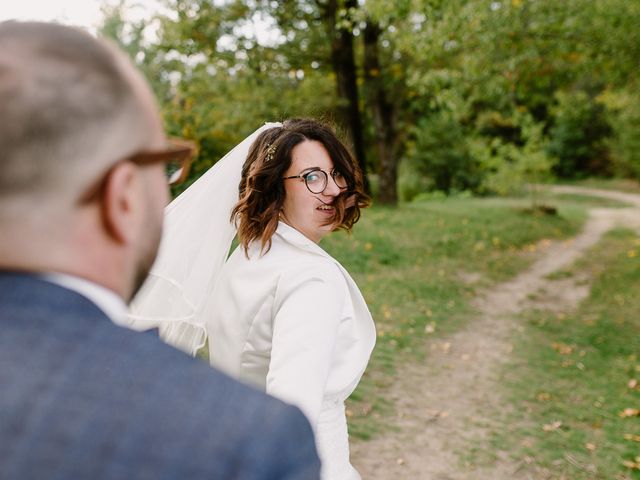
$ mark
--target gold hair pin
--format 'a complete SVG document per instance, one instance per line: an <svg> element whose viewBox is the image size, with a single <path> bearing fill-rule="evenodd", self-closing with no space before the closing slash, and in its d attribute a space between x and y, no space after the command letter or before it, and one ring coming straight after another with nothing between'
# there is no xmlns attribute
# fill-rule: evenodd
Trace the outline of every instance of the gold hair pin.
<svg viewBox="0 0 640 480"><path fill-rule="evenodd" d="M269 162L272 161L276 150L276 146L272 144L268 144L265 158L265 162Z"/></svg>

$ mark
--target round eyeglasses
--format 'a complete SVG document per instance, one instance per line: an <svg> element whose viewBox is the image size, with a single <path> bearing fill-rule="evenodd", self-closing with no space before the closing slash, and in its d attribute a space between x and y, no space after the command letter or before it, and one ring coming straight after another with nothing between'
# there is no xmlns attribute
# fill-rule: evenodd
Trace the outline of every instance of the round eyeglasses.
<svg viewBox="0 0 640 480"><path fill-rule="evenodd" d="M283 180L298 178L303 179L307 188L311 193L318 194L323 193L327 186L328 182L328 174L323 170L317 168L294 176L284 177ZM334 169L330 174L335 184L340 190L344 190L348 188L347 180L345 178L341 173Z"/></svg>

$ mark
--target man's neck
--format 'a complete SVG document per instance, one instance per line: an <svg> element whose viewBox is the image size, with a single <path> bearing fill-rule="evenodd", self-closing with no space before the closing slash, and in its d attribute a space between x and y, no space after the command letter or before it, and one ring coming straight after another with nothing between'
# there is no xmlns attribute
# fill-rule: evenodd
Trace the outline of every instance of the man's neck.
<svg viewBox="0 0 640 480"><path fill-rule="evenodd" d="M80 278L114 292L119 298L127 300L130 296L130 287L124 284L125 263L121 255L109 251L108 247L103 248L90 243L73 246L42 242L38 244L31 241L25 241L21 243L16 238L14 243L7 242L8 238L3 238L0 242L0 269L28 272L36 274L52 272L64 275Z"/></svg>

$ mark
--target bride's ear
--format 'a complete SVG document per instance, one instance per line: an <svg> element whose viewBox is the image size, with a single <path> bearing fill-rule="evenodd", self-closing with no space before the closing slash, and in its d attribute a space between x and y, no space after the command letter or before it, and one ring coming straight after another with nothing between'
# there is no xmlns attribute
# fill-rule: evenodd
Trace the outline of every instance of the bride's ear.
<svg viewBox="0 0 640 480"><path fill-rule="evenodd" d="M135 231L136 209L136 193L135 189L136 177L136 167L128 162L122 162L113 168L106 180L101 207L102 222L106 232L114 241L124 244L132 242Z"/></svg>

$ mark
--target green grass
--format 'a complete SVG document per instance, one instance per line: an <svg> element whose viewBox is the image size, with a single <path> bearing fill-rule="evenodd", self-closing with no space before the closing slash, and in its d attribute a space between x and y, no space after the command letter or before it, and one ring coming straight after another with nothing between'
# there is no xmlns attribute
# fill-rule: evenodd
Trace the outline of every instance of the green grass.
<svg viewBox="0 0 640 480"><path fill-rule="evenodd" d="M623 202L605 198L586 195L572 194L552 194L547 196L549 203L553 205L559 203L565 204L567 203L578 204L587 208L594 207L619 208L629 207L629 205Z"/></svg>
<svg viewBox="0 0 640 480"><path fill-rule="evenodd" d="M528 205L527 200L507 199L448 198L401 205L397 208L374 207L364 212L352 235L337 233L323 241L323 247L344 265L359 285L375 320L378 332L377 344L365 376L349 402L350 434L366 440L383 428L385 415L391 402L389 392L396 366L405 361L414 361L425 353L423 347L426 337L450 333L464 326L473 313L469 303L480 287L484 288L513 276L533 261L538 242L544 239L562 239L576 234L585 219L585 211L582 205L575 203L561 203L558 216L536 216L523 211Z"/></svg>
<svg viewBox="0 0 640 480"><path fill-rule="evenodd" d="M616 190L634 193L640 193L640 183L637 181L629 179L594 178L589 178L587 179L571 181L563 180L559 182L566 185L572 185L611 190Z"/></svg>
<svg viewBox="0 0 640 480"><path fill-rule="evenodd" d="M564 274L568 276L586 271L596 277L590 296L575 312L563 313L535 312L528 314L525 328L515 345L516 359L505 372L506 384L514 410L502 419L506 428L494 432L492 442L496 448L507 450L515 458L529 458L553 472L550 479L640 479L640 465L633 469L634 460L640 453L640 416L621 416L626 408L640 409L640 239L628 231L616 231L611 233L580 262ZM634 387L633 379L638 379L638 386Z"/></svg>

